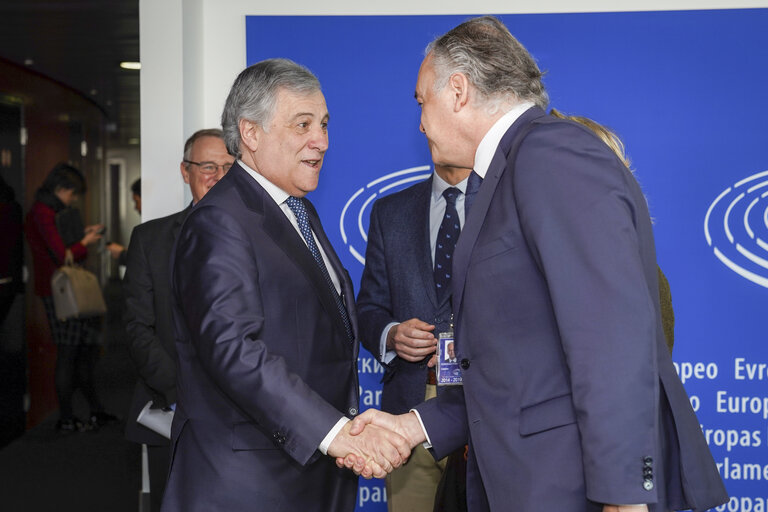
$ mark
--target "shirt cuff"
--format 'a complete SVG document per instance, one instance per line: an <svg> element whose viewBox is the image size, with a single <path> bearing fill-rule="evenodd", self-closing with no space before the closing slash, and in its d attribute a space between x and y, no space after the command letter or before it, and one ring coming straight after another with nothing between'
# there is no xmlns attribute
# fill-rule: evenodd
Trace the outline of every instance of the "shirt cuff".
<svg viewBox="0 0 768 512"><path fill-rule="evenodd" d="M398 325L400 322L391 322L385 326L380 337L380 349L379 353L381 362L385 364L389 364L396 356L396 351L392 350L388 350L386 345L388 332L394 326Z"/></svg>
<svg viewBox="0 0 768 512"><path fill-rule="evenodd" d="M339 432L346 424L346 423L350 421L349 418L343 416L339 420L334 426L328 433L325 437L320 444L318 449L323 455L327 455L328 448Z"/></svg>
<svg viewBox="0 0 768 512"><path fill-rule="evenodd" d="M419 412L415 409L412 409L408 412L414 412L419 422L421 428L425 436L426 440L422 445L425 449L431 449L432 447L431 441L427 431L420 416Z"/></svg>

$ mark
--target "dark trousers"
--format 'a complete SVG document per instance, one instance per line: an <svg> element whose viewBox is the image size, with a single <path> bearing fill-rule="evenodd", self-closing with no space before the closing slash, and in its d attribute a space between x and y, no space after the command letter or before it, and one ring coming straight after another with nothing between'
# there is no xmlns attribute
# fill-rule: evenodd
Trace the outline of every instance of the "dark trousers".
<svg viewBox="0 0 768 512"><path fill-rule="evenodd" d="M88 403L92 414L101 411L102 407L96 394L94 379L94 371L100 347L95 345L57 345L57 358L55 374L55 385L58 397L60 410L60 417L64 419L73 417L72 400L75 389L80 388Z"/></svg>
<svg viewBox="0 0 768 512"><path fill-rule="evenodd" d="M166 445L162 446L153 446L147 445L150 487L151 512L159 512L161 505L167 479L170 461L170 446Z"/></svg>

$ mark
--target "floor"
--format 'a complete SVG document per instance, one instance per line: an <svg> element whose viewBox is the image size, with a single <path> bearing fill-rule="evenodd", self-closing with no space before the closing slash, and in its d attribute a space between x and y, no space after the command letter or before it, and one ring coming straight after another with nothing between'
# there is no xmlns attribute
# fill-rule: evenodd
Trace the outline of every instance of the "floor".
<svg viewBox="0 0 768 512"><path fill-rule="evenodd" d="M139 493L141 485L141 446L125 440L123 433L124 423L105 426L97 431L63 434L57 433L54 428L58 416L55 412L51 417L8 445L0 451L0 511L9 512L137 512L139 508ZM106 324L103 353L97 368L97 388L107 411L125 418L136 375L127 351L125 334L122 325L122 301L120 285L117 281L108 287L106 296L110 311ZM75 404L75 415L87 417L84 399Z"/></svg>

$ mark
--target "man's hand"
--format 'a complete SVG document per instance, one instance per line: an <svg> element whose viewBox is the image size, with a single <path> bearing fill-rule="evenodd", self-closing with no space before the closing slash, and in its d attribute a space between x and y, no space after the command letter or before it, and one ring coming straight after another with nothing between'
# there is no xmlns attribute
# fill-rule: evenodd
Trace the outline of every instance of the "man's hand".
<svg viewBox="0 0 768 512"><path fill-rule="evenodd" d="M349 422L344 426L331 443L327 452L329 456L336 457L338 467L344 467L338 461L344 461L348 456L351 464L347 467L365 478L383 478L394 469L402 465L410 455L410 448L405 438L394 432L372 424L363 432L359 432L353 436L350 432L353 423Z"/></svg>
<svg viewBox="0 0 768 512"><path fill-rule="evenodd" d="M110 252L111 257L116 260L118 259L120 255L125 249L125 247L119 244L113 242L106 245L106 249Z"/></svg>
<svg viewBox="0 0 768 512"><path fill-rule="evenodd" d="M603 505L603 512L648 512L648 507L644 504L642 505Z"/></svg>
<svg viewBox="0 0 768 512"><path fill-rule="evenodd" d="M402 437L407 443L408 448L411 449L424 442L426 438L416 414L412 412L401 415L393 415L374 409L368 409L349 423L350 429L349 434L356 437L365 434L371 428L382 428L395 433ZM336 463L340 467L346 467L356 473L364 476L376 470L368 462L354 453L350 453L343 457L337 457Z"/></svg>
<svg viewBox="0 0 768 512"><path fill-rule="evenodd" d="M417 318L413 318L396 325L392 326L387 334L386 346L388 350L394 350L398 356L407 361L412 362L417 362L434 353L436 349L437 340L432 332L436 326L427 323Z"/></svg>
<svg viewBox="0 0 768 512"><path fill-rule="evenodd" d="M101 239L101 230L105 227L101 224L94 225L90 225L85 228L85 234L83 238L80 242L83 246L87 246Z"/></svg>

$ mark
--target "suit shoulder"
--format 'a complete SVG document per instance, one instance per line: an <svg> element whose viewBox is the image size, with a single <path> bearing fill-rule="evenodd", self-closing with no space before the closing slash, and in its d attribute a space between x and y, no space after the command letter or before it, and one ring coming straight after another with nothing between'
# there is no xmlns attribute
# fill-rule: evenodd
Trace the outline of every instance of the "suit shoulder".
<svg viewBox="0 0 768 512"><path fill-rule="evenodd" d="M548 115L535 120L529 132L525 137L520 146L521 151L535 145L570 146L592 147L597 149L601 152L612 152L609 146L590 128L580 123L571 120L558 118Z"/></svg>
<svg viewBox="0 0 768 512"><path fill-rule="evenodd" d="M409 204L421 197L427 197L431 189L432 180L428 177L427 179L400 191L381 197L374 202L374 208L381 209L399 209L405 204Z"/></svg>
<svg viewBox="0 0 768 512"><path fill-rule="evenodd" d="M183 216L186 210L182 210L182 211L160 218L150 220L140 224L134 228L134 236L149 236L172 226L179 218Z"/></svg>

